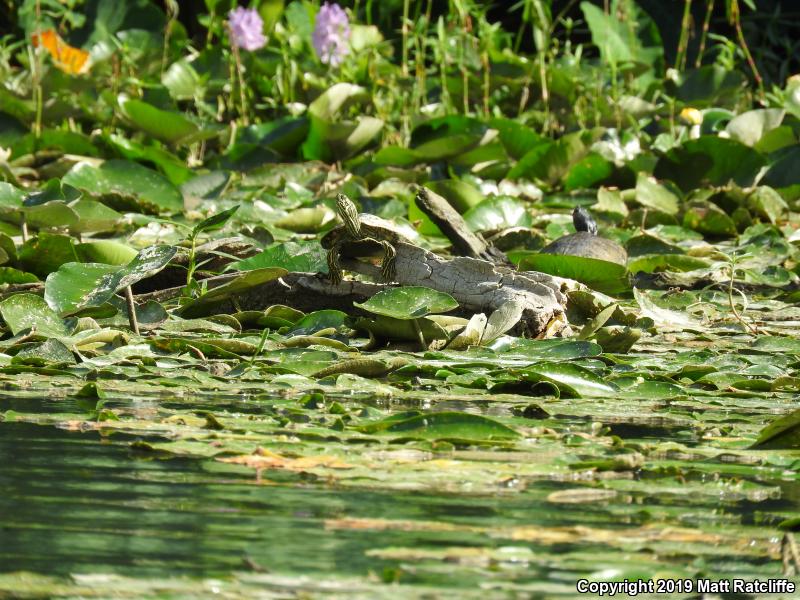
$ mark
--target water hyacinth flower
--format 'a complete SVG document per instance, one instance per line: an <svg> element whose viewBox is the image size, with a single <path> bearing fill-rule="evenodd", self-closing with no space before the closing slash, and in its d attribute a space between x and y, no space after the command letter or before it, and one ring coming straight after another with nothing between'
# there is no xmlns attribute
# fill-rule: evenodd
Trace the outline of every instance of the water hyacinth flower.
<svg viewBox="0 0 800 600"><path fill-rule="evenodd" d="M338 4L325 2L318 12L312 37L314 49L322 62L335 67L340 65L349 51L349 41L350 33L349 20L345 12Z"/></svg>
<svg viewBox="0 0 800 600"><path fill-rule="evenodd" d="M233 44L237 47L249 51L257 50L261 48L265 45L267 40L263 33L263 21L257 10L239 7L234 10L230 11L228 16L231 36Z"/></svg>

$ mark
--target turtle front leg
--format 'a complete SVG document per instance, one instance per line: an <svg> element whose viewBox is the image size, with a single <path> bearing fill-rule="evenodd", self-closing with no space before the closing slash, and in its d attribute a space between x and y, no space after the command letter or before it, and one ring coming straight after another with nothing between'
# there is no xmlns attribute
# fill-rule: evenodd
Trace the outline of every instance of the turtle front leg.
<svg viewBox="0 0 800 600"><path fill-rule="evenodd" d="M392 244L385 240L381 240L380 243L383 249L383 258L381 266L381 273L383 278L386 282L390 282L394 280L396 276L396 251Z"/></svg>
<svg viewBox="0 0 800 600"><path fill-rule="evenodd" d="M329 271L329 280L334 285L339 285L342 280L343 274L341 266L339 262L340 250L340 245L337 244L330 248L327 254L326 259Z"/></svg>

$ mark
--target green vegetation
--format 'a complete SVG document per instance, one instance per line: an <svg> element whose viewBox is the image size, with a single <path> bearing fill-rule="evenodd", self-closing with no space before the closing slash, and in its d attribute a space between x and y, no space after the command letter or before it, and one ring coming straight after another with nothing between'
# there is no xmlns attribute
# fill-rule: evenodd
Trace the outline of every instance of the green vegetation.
<svg viewBox="0 0 800 600"><path fill-rule="evenodd" d="M0 7L0 195L0 598L286 597L574 597L577 581L682 580L695 586L669 597L696 597L698 579L800 579L797 542L800 450L800 84L797 13L772 0L686 1L674 16L660 2L527 0L495 6L470 0L321 3L308 0L154 2L149 0L21 0ZM410 255L451 259L460 253L415 201L420 185L445 199L472 232L509 258L484 267L508 285L529 270L567 278L562 313L538 323L520 300L473 310L453 288L407 283ZM620 261L538 252L573 231L573 208L588 208Z"/></svg>

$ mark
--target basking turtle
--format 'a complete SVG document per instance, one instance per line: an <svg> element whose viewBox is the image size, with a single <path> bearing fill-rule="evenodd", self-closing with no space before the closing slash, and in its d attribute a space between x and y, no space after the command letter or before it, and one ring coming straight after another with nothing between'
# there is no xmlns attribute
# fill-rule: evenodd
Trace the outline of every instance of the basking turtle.
<svg viewBox="0 0 800 600"><path fill-rule="evenodd" d="M337 197L337 211L343 222L328 232L321 240L323 248L328 249L327 258L331 283L337 284L342 281L342 270L338 260L345 246L348 256L372 256L378 248L382 255L381 274L385 281L392 281L395 276L395 250L392 244L401 241L408 242L407 238L400 232L394 223L368 213L358 213L355 205L346 195L339 193Z"/></svg>
<svg viewBox="0 0 800 600"><path fill-rule="evenodd" d="M591 215L585 208L576 207L572 214L576 233L564 236L551 243L542 249L542 253L561 255L570 255L597 259L619 264L625 266L627 262L627 253L623 247L616 242L597 236L597 224Z"/></svg>

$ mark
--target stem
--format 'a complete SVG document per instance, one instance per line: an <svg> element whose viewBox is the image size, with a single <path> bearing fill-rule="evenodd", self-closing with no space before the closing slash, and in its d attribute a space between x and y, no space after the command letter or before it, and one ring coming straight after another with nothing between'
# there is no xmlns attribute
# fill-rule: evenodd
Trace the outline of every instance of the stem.
<svg viewBox="0 0 800 600"><path fill-rule="evenodd" d="M689 35L689 29L691 21L691 4L692 0L684 0L684 8L681 26L681 30L675 62L675 68L681 71L685 69Z"/></svg>
<svg viewBox="0 0 800 600"><path fill-rule="evenodd" d="M229 27L229 36L231 43L232 52L234 59L234 68L236 72L236 79L238 82L240 97L240 116L243 124L247 126L249 122L247 110L247 103L244 82L242 63L238 47L234 43ZM233 89L231 91L231 105L235 104L233 97ZM232 88L234 88L234 81L232 81Z"/></svg>
<svg viewBox="0 0 800 600"><path fill-rule="evenodd" d="M131 286L127 286L125 289L125 295L130 327L136 335L140 335L140 332L135 308L135 304Z"/></svg>
<svg viewBox="0 0 800 600"><path fill-rule="evenodd" d="M703 23L700 42L698 52L695 63L695 67L698 68L701 66L710 25L710 21L712 16L715 0L707 0L707 8Z"/></svg>
<svg viewBox="0 0 800 600"><path fill-rule="evenodd" d="M730 268L730 277L728 289L728 295L729 305L735 318L746 330L755 335L758 334L758 329L745 322L741 315L737 312L733 298L733 288L736 259L735 254L729 266Z"/></svg>
<svg viewBox="0 0 800 600"><path fill-rule="evenodd" d="M412 322L415 331L422 350L423 352L427 350L428 346L425 339L419 323L419 319L413 319Z"/></svg>
<svg viewBox="0 0 800 600"><path fill-rule="evenodd" d="M765 96L763 85L763 80L759 72L745 39L741 25L740 13L738 0L732 0L731 7L731 20L735 27L741 48L744 53L758 87L760 100L764 100Z"/></svg>
<svg viewBox="0 0 800 600"><path fill-rule="evenodd" d="M408 77L408 23L410 7L410 0L404 0L403 7L402 38L402 59L401 70L403 77Z"/></svg>
<svg viewBox="0 0 800 600"><path fill-rule="evenodd" d="M31 63L33 70L33 86L35 109L34 135L37 139L41 136L42 130L43 106L43 93L41 83L42 67L43 69L42 58L42 53L39 51L34 51ZM41 5L40 0L36 0L35 7L36 25L35 34L38 40L41 40Z"/></svg>

